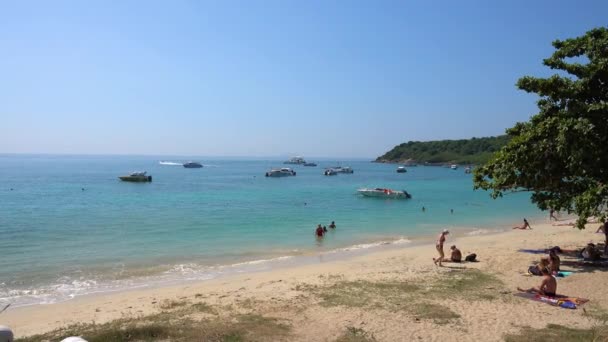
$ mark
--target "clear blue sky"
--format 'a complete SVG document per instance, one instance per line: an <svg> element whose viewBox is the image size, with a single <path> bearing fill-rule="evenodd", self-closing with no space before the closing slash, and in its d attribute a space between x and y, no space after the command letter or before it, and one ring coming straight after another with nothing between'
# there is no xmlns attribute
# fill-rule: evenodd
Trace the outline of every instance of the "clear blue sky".
<svg viewBox="0 0 608 342"><path fill-rule="evenodd" d="M608 24L608 1L424 1L244 1L0 1L0 152L21 153L132 154L168 154L214 156L279 156L293 154L323 157L375 157L403 141L477 137L502 134L506 128L535 114L535 97L517 90L514 84L521 75L550 75L540 62L552 52L551 40L579 36L591 28Z"/></svg>

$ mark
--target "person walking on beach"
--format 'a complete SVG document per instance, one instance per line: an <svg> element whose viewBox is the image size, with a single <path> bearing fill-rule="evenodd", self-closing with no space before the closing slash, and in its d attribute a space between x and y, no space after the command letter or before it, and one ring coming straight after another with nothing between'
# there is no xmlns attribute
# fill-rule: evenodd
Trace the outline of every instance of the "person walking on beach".
<svg viewBox="0 0 608 342"><path fill-rule="evenodd" d="M555 215L555 210L552 208L550 208L549 219L550 222L553 218L553 220L558 221L558 219Z"/></svg>
<svg viewBox="0 0 608 342"><path fill-rule="evenodd" d="M436 242L436 248L439 254L439 258L433 258L434 263L437 265L442 266L442 262L444 258L444 254L443 247L446 237L445 236L450 232L446 229L445 228L439 236Z"/></svg>
<svg viewBox="0 0 608 342"><path fill-rule="evenodd" d="M521 226L516 226L511 229L516 229L525 230L529 228L531 230L532 230L531 225L530 227L529 223L525 217L523 220L524 224Z"/></svg>
<svg viewBox="0 0 608 342"><path fill-rule="evenodd" d="M596 233L603 231L604 235L605 235L604 248L604 255L608 256L608 221L607 221L597 229Z"/></svg>

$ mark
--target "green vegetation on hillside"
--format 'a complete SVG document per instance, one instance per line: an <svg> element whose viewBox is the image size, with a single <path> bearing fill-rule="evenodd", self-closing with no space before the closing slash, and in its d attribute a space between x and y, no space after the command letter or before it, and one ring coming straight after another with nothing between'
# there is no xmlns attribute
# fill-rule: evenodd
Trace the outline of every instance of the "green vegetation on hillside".
<svg viewBox="0 0 608 342"><path fill-rule="evenodd" d="M446 163L469 164L480 164L484 163L490 159L493 153L499 150L508 142L509 138L505 135L501 136L455 140L447 140L420 142L412 141L398 145L388 152L377 158L377 162L403 162L408 160L412 160L418 163Z"/></svg>

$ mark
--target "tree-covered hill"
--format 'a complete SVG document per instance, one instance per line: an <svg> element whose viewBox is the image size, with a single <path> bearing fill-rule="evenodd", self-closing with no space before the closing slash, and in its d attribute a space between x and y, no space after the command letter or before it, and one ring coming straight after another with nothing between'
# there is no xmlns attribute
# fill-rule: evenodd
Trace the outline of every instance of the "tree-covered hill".
<svg viewBox="0 0 608 342"><path fill-rule="evenodd" d="M376 159L377 162L389 162L402 163L406 162L427 163L436 163L479 164L484 163L497 151L509 141L508 135L501 136L455 140L445 140L421 142L417 141L410 141L396 146L391 150Z"/></svg>

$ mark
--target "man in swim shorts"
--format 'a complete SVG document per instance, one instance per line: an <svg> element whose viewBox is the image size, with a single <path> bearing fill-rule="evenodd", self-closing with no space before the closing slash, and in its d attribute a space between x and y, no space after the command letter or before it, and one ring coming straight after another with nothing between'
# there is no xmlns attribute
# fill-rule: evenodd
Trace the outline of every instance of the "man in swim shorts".
<svg viewBox="0 0 608 342"><path fill-rule="evenodd" d="M516 288L520 291L523 292L536 293L550 297L556 297L557 282L555 278L551 274L549 268L543 268L542 271L543 279L539 287L539 288L532 287L532 288L525 290L520 288Z"/></svg>
<svg viewBox="0 0 608 342"><path fill-rule="evenodd" d="M453 262L458 262L458 263L462 261L462 255L460 250L454 245L453 245L450 247L451 251L451 256L450 260Z"/></svg>

